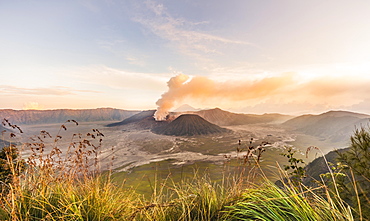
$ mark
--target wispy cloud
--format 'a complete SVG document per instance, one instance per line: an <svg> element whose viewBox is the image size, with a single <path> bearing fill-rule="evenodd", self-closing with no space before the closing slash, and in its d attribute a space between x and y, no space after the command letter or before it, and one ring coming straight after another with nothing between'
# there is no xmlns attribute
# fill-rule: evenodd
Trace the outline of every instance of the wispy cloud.
<svg viewBox="0 0 370 221"><path fill-rule="evenodd" d="M252 43L244 41L230 39L200 31L203 25L207 25L209 21L192 22L180 17L173 17L163 4L159 4L154 1L149 0L143 4L147 11L138 13L133 19L134 21L139 23L156 35L163 39L167 40L170 45L181 53L188 56L204 62L211 62L213 61L205 56L210 54L219 55L224 53L221 46L233 44L233 45L254 46Z"/></svg>
<svg viewBox="0 0 370 221"><path fill-rule="evenodd" d="M92 12L96 13L100 11L99 7L92 2L94 1L86 0L78 0L78 3L88 10Z"/></svg>
<svg viewBox="0 0 370 221"><path fill-rule="evenodd" d="M125 60L130 64L137 66L144 66L146 65L145 58L146 56L141 53L139 53L131 48L128 47L128 41L121 38L122 39L112 39L98 40L97 43L100 47L116 56Z"/></svg>
<svg viewBox="0 0 370 221"><path fill-rule="evenodd" d="M88 93L99 93L98 91L88 90L81 90L75 89L68 87L64 87L60 86L47 88L25 88L8 85L0 85L0 94L5 95L29 95L50 96L58 96L73 95L77 93L77 92Z"/></svg>
<svg viewBox="0 0 370 221"><path fill-rule="evenodd" d="M155 91L160 92L164 90L166 86L165 83L169 76L168 74L145 73L129 72L112 68L102 65L96 65L92 66L88 66L80 68L70 75L76 76L85 83L94 84L111 88L116 89L125 90L129 89L149 91Z"/></svg>

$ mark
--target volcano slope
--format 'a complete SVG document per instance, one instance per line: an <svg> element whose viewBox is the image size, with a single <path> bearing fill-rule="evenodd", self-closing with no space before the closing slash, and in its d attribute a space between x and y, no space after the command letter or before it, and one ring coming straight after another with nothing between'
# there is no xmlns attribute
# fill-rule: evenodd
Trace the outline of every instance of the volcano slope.
<svg viewBox="0 0 370 221"><path fill-rule="evenodd" d="M153 116L155 112L155 110L149 110L147 111L143 111L124 120L119 122L113 123L106 125L108 127L113 127L129 125L131 129L138 130L149 130L159 126L169 123L166 121L156 121Z"/></svg>
<svg viewBox="0 0 370 221"><path fill-rule="evenodd" d="M139 122L145 119L151 117L152 119L155 112L155 110L149 110L147 111L143 111L134 115L119 122L113 123L106 125L107 127L111 127L125 125L127 124Z"/></svg>
<svg viewBox="0 0 370 221"><path fill-rule="evenodd" d="M201 117L197 115L193 114L183 114L168 124L155 128L151 131L157 134L176 136L185 136L204 135L224 133L230 132L230 130L220 127L207 121Z"/></svg>

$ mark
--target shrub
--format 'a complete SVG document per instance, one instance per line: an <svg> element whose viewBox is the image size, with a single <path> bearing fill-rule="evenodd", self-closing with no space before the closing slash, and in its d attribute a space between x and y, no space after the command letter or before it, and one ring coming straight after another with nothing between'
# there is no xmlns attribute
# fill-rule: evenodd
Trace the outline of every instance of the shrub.
<svg viewBox="0 0 370 221"><path fill-rule="evenodd" d="M338 160L341 164L341 168L340 172L342 172L346 175L338 177L337 182L340 189L341 195L348 203L356 209L359 219L363 218L370 219L370 133L369 129L362 127L360 129L356 129L354 133L351 137L351 143L348 151L342 152L338 152Z"/></svg>

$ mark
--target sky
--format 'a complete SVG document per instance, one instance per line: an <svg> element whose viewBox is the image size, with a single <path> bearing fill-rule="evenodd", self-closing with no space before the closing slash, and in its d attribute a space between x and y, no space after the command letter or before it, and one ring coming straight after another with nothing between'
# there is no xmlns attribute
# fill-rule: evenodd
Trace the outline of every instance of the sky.
<svg viewBox="0 0 370 221"><path fill-rule="evenodd" d="M308 1L286 0L145 0L11 0L0 0L0 109L59 109L63 108L82 109L108 107L132 110L154 109L164 104L166 110L171 110L183 104L188 104L196 108L220 108L236 112L251 113L281 113L292 114L319 113L331 110L347 110L370 114L370 1L360 0L314 0Z"/></svg>

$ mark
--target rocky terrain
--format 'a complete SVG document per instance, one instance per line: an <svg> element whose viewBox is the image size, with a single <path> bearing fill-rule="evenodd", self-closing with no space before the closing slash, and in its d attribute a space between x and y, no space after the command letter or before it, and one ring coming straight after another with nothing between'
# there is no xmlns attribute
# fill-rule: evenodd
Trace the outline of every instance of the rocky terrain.
<svg viewBox="0 0 370 221"><path fill-rule="evenodd" d="M19 119L15 122L22 122L21 127L25 134L17 134L17 138L13 142L29 142L31 137L39 134L41 129L50 132L53 137L48 141L52 148L54 139L58 135L63 137L58 143L61 149L67 148L73 134L87 134L94 128L98 128L105 135L100 156L102 167L107 168L112 164L112 168L119 170L127 170L142 165L171 159L176 164L182 163L189 164L199 161L224 162L226 157L241 157L242 153L235 152L238 148L242 149L249 145L249 140L253 138L253 146L257 146L266 141L270 144L266 151L264 161L273 165L277 155L283 151L286 146L292 145L303 154L308 146L314 145L319 147L325 154L337 147L345 147L356 125L367 125L369 115L340 111L332 111L318 115L304 115L293 118L286 115L272 114L254 115L230 113L217 108L208 110L196 111L196 114L171 113L166 121L157 121L153 118L154 110L138 112L112 109L81 110L77 111L73 110L35 111L4 111L0 113L16 113L12 119ZM66 124L68 131L61 130L61 124L68 119L76 119L80 125ZM0 144L7 145L9 141L8 137L1 138ZM31 153L25 149L21 153L26 157ZM60 116L53 120L52 116ZM281 124L284 119L289 119ZM37 125L36 122L44 122ZM241 145L237 145L240 139ZM315 155L309 159L314 159Z"/></svg>

